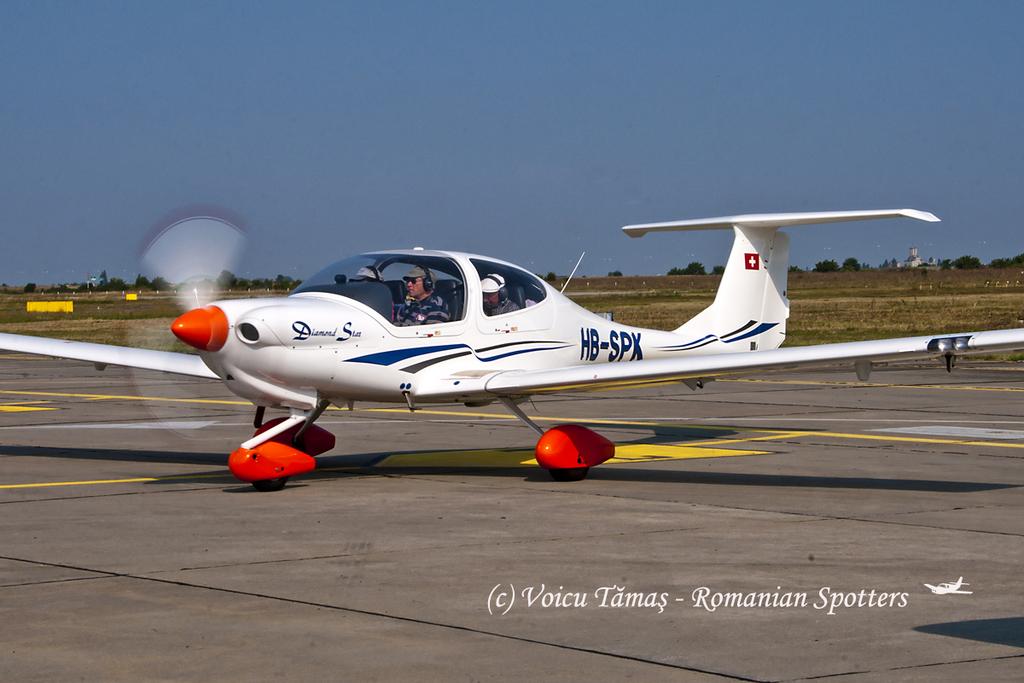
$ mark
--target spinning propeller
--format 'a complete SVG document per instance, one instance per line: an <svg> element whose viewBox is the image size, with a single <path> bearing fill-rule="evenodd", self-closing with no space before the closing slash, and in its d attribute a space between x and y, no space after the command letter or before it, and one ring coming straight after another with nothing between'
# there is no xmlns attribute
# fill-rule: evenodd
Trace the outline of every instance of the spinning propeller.
<svg viewBox="0 0 1024 683"><path fill-rule="evenodd" d="M142 250L140 261L144 270L177 285L177 304L186 311L173 322L172 331L183 342L199 350L215 351L221 348L226 340L228 329L228 320L220 308L205 305L214 298L218 279L222 272L234 270L245 243L245 234L237 218L229 217L224 210L197 207L176 212L159 224Z"/></svg>
<svg viewBox="0 0 1024 683"><path fill-rule="evenodd" d="M177 211L159 224L141 250L140 262L145 272L161 277L178 287L178 304L185 310L202 307L213 298L217 279L223 271L232 271L236 266L246 241L246 235L237 218L227 216L225 211L206 208Z"/></svg>
<svg viewBox="0 0 1024 683"><path fill-rule="evenodd" d="M224 344L228 331L227 316L206 304L218 297L216 280L224 270L234 272L247 241L244 221L233 213L218 207L192 205L178 209L162 218L141 241L138 253L139 272L151 278L161 277L176 288L175 302L181 314L174 323L174 335L191 347L213 351ZM167 383L160 386L160 400L143 401L143 410L157 421L152 424L167 435L154 438L197 440L207 438L199 428L210 422L182 420L180 402L198 398L195 386ZM141 325L130 325L127 330L129 347L166 343L167 324L161 322L158 329ZM141 395L153 393L153 376L132 368L133 379Z"/></svg>

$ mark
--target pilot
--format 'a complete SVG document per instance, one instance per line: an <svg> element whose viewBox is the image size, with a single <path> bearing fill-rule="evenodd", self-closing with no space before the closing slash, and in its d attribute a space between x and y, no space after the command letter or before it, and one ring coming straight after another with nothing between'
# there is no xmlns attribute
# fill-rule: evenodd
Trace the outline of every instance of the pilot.
<svg viewBox="0 0 1024 683"><path fill-rule="evenodd" d="M406 303L399 309L395 322L396 326L407 326L447 322L451 319L447 306L441 297L433 294L434 284L433 275L429 269L419 266L414 266L403 279L406 286Z"/></svg>
<svg viewBox="0 0 1024 683"><path fill-rule="evenodd" d="M488 316L494 316L520 310L520 306L509 298L505 289L505 281L502 276L495 274L488 274L481 279L481 286L483 293L483 311Z"/></svg>

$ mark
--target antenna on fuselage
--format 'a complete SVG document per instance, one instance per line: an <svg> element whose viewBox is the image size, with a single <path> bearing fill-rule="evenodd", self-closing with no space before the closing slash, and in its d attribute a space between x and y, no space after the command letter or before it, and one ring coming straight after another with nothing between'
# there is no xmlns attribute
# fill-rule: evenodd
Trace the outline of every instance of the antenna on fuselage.
<svg viewBox="0 0 1024 683"><path fill-rule="evenodd" d="M563 293L576 272L584 257L586 252L583 251L572 271L561 289L559 293Z"/></svg>

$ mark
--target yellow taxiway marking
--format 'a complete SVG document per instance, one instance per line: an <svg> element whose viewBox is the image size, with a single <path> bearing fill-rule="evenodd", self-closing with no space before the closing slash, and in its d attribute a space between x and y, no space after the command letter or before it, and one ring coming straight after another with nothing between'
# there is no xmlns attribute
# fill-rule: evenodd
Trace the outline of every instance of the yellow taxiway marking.
<svg viewBox="0 0 1024 683"><path fill-rule="evenodd" d="M1004 441L991 441L933 438L898 436L834 432L804 432L803 435L862 440L871 440L929 444L938 444L991 447L999 448L1024 449L1024 443L1015 443Z"/></svg>
<svg viewBox="0 0 1024 683"><path fill-rule="evenodd" d="M843 439L1020 449L1024 448L1024 444L998 441L933 438L820 431L800 431L757 428L749 430L760 436L715 439L667 445L651 444L627 444L618 446L616 456L608 463L645 462L672 459L686 459L759 455L767 451L724 449L720 446L760 441L792 439L810 436ZM536 465L532 451L519 449L499 450L476 450L397 454L378 461L375 466L392 467L510 467ZM124 400L247 406L252 405L249 401L233 400L36 391L0 390L0 395L76 398L91 400ZM1024 391L1020 388L949 385L912 385L830 381L796 380L729 379L721 381L800 385L864 386L884 388L937 389L979 391ZM535 421L564 422L647 427L666 426L704 430L732 431L737 428L714 425L667 423L651 420L590 419L574 417L532 416ZM173 475L162 477L142 477L118 479L16 484L0 484L0 489L10 489L153 482L179 478L226 477L230 474L226 471L222 473L195 475ZM417 413L429 415L515 420L513 415L480 411L421 409ZM48 401L20 401L0 405L0 412L24 412L56 409L39 405ZM357 412L407 413L405 408L368 408Z"/></svg>
<svg viewBox="0 0 1024 683"><path fill-rule="evenodd" d="M649 462L663 460L692 459L760 455L769 454L766 451L729 449L702 447L695 447L688 444L667 445L661 444L628 444L617 446L615 456L606 463Z"/></svg>
<svg viewBox="0 0 1024 683"><path fill-rule="evenodd" d="M52 392L19 390L0 390L0 395L39 396L63 398L80 398L88 400L122 400L225 405L252 406L252 402L246 401L219 399L180 398L170 397L97 394L87 393ZM539 421L576 422L595 424L638 426L666 426L656 421L642 420L627 421L612 419L542 416L531 418ZM417 409L416 414L464 417L480 417L503 420L517 420L514 415L476 411ZM409 413L408 408L369 408L350 411L346 408L331 406L330 411L370 413ZM727 431L734 428L704 425L700 425L693 428Z"/></svg>
<svg viewBox="0 0 1024 683"><path fill-rule="evenodd" d="M712 439L685 444L698 447L716 445L807 437L818 437L860 440L881 441L928 444L975 446L1018 449L1024 449L1024 443L1015 443L1004 441L992 441L936 438L874 434L852 433L821 431L776 431L769 435L730 439Z"/></svg>
<svg viewBox="0 0 1024 683"><path fill-rule="evenodd" d="M13 413L41 411L46 411L59 410L56 408L46 407L38 404L50 403L47 401L24 401L20 402L13 402L0 404L0 412L8 412Z"/></svg>
<svg viewBox="0 0 1024 683"><path fill-rule="evenodd" d="M764 436L727 440L711 440L698 444L705 445L735 443L768 439L781 439L812 435L851 439L891 441L898 442L988 446L1000 448L1024 448L1024 444L991 441L860 434L853 433L779 430L763 428L751 430ZM89 400L128 400L227 405L251 406L251 402L232 400L96 394L88 393L0 390L0 395L35 396L69 398L81 398ZM614 426L618 425L648 427L667 426L700 430L732 431L738 428L714 425L667 423L650 420L625 420L571 417L533 416L535 421L572 422ZM479 417L501 420L516 420L513 415L475 411L420 409L417 414L463 417ZM859 382L837 382L827 381L738 379L725 381L794 384L843 385L862 386ZM869 385L890 388L939 388L1004 391L1010 388L986 387L964 387L953 385ZM46 403L43 401L9 403L0 407L0 413L7 406L7 412L24 412L28 410L53 410L53 408L29 407L28 403ZM406 408L370 408L353 411L365 413L408 413ZM348 410L331 406L331 410L342 411ZM687 446L699 445L691 443Z"/></svg>
<svg viewBox="0 0 1024 683"><path fill-rule="evenodd" d="M0 489L20 489L50 487L75 486L105 484L130 483L135 483L157 481L157 478L149 477L134 478L99 480L73 481L61 482L48 482L17 484L6 484L0 485Z"/></svg>
<svg viewBox="0 0 1024 683"><path fill-rule="evenodd" d="M18 489L73 486L95 485L129 483L141 483L182 479L207 478L221 478L231 476L229 471L226 470L222 473L190 474L164 476L160 477L142 477L115 479L51 482L45 482L14 484L0 484L0 489Z"/></svg>
<svg viewBox="0 0 1024 683"><path fill-rule="evenodd" d="M1024 448L1024 444L993 441L981 441L833 432L801 431L786 431L744 438L716 439L680 444L625 444L616 446L616 455L605 464L615 464L760 455L768 454L768 451L720 448L725 445L762 441L802 438L808 436L843 439L1006 448ZM537 466L531 449L480 449L478 450L443 451L395 454L379 460L371 467L396 468L450 467L455 468L503 468ZM0 490L133 483L143 483L181 479L210 478L226 478L231 476L228 470L216 473L190 474L116 479L14 484L0 484ZM363 466L324 467L320 471L362 470Z"/></svg>
<svg viewBox="0 0 1024 683"><path fill-rule="evenodd" d="M692 447L712 446L737 443L743 443L755 441L778 440L794 438L815 434L817 432L801 431L778 431L772 430L771 433L762 436L746 437L730 439L710 439L705 441L689 442L685 445Z"/></svg>
<svg viewBox="0 0 1024 683"><path fill-rule="evenodd" d="M981 386L946 384L919 384L880 383L839 380L783 380L743 378L717 380L722 382L753 383L787 385L824 386L843 386L873 388L908 389L950 390L961 391L1017 392L1024 392L1024 388L1014 387Z"/></svg>
<svg viewBox="0 0 1024 683"><path fill-rule="evenodd" d="M1024 387L1004 387L937 384L913 385L834 380L782 380L743 378L722 378L717 381L806 386L844 386L878 388L1000 392L1009 393L1024 392ZM0 390L0 395L53 397L60 398L79 398L89 400L122 400L214 405L252 406L251 402L243 400L188 398L110 394L58 392L19 390ZM659 423L650 421L628 421L609 419L587 419L575 417L549 417L539 416L532 419L548 421L583 422L594 424L651 426ZM495 419L518 419L511 415L473 411L419 409L415 411L422 414L472 417L485 417ZM364 408L357 412L406 413L406 408ZM349 409L332 406L328 410L345 412ZM728 428L703 425L703 429L724 429Z"/></svg>
<svg viewBox="0 0 1024 683"><path fill-rule="evenodd" d="M180 403L209 404L251 406L252 402L235 400L217 399L182 398L147 396L119 395L35 391L13 390L0 390L1 395L39 396L69 398L83 398L89 400L119 400L154 401Z"/></svg>
<svg viewBox="0 0 1024 683"><path fill-rule="evenodd" d="M1006 448L1024 448L1024 444L993 441L932 438L802 430L783 430L764 428L743 428L761 435L730 439L722 439L714 438L706 440L686 443L685 447L701 447L743 443L766 440L778 440L814 436L853 439L979 446L988 446ZM735 431L741 428L715 425L669 423L652 420L643 421L633 420L597 419L539 416L530 416L534 421L572 422L616 426L673 427L709 431ZM415 412L424 414L516 420L516 416L474 411L442 410L421 409ZM359 412L384 412L407 413L408 409L396 408L371 408ZM624 447L619 445L616 452Z"/></svg>

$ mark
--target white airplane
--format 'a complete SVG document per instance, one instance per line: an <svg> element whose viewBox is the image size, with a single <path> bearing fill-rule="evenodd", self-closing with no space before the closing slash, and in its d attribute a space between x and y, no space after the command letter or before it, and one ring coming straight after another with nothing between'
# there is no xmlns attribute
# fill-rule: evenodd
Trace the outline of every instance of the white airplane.
<svg viewBox="0 0 1024 683"><path fill-rule="evenodd" d="M962 576L955 582L946 582L935 585L925 583L924 586L930 589L933 594L973 594L973 591L960 590L962 586L971 585L963 582Z"/></svg>
<svg viewBox="0 0 1024 683"><path fill-rule="evenodd" d="M631 238L652 232L733 229L734 243L713 304L671 332L621 325L585 310L529 272L507 262L473 254L415 249L368 253L342 260L309 277L288 297L221 300L185 313L174 321L171 332L198 351L198 356L0 333L0 349L94 362L98 369L118 365L223 381L229 390L255 404L257 432L230 455L228 465L235 476L261 490L280 490L289 477L315 469L315 456L334 448L334 436L313 424L330 404L350 407L357 401L395 402L414 410L425 403L459 403L474 407L498 401L539 435L535 458L558 481L576 480L615 454L612 442L580 425L560 425L544 431L518 405L535 394L681 383L696 391L713 378L819 364L850 363L861 380L867 380L874 362L921 358L944 358L948 371L959 354L1024 349L1024 329L971 332L788 348L782 348L789 311L787 285L789 236L779 228L808 224L899 217L935 222L940 219L925 211L889 210L744 215L623 227ZM400 326L395 322L408 313L406 295L420 296L416 278L408 285L402 278L426 275L419 283L446 307L449 320L441 323L425 315L424 324ZM501 314L487 315L483 308L484 289L499 289ZM288 416L263 423L266 408L287 410Z"/></svg>

